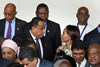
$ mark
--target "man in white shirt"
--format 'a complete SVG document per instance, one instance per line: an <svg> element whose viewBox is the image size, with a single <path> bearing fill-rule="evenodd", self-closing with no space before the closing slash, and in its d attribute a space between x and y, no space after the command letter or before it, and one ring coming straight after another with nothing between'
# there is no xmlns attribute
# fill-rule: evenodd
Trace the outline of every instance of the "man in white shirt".
<svg viewBox="0 0 100 67"><path fill-rule="evenodd" d="M90 15L89 14L88 8L87 8L83 6L84 7L80 7L77 12L76 16L77 16L78 23L77 24L78 29L79 27L80 33L80 37L82 41L83 39L85 34L86 34L95 28L89 24L88 23L88 19Z"/></svg>
<svg viewBox="0 0 100 67"><path fill-rule="evenodd" d="M79 40L74 42L73 41L71 49L72 51L72 57L74 58L77 65L77 67L88 67L88 63L85 57L86 51L86 47L84 43L82 42L84 41Z"/></svg>

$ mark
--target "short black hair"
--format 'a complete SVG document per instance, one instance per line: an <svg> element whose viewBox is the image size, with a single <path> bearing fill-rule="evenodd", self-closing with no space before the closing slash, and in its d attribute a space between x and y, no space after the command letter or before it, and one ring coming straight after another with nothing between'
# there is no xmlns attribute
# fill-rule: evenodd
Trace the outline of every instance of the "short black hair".
<svg viewBox="0 0 100 67"><path fill-rule="evenodd" d="M39 21L43 21L43 22L45 21L41 18L39 17L35 17L31 20L30 24L31 22L30 26L31 24L30 29L34 26L37 26L39 23Z"/></svg>
<svg viewBox="0 0 100 67"><path fill-rule="evenodd" d="M80 49L84 49L86 52L86 44L81 40L75 40L77 41L73 41L72 44L71 50L75 49L79 50Z"/></svg>
<svg viewBox="0 0 100 67"><path fill-rule="evenodd" d="M22 60L24 60L26 57L29 61L33 61L34 58L38 58L36 51L32 48L30 47L25 47L27 48L23 48L20 52L19 55L19 59Z"/></svg>
<svg viewBox="0 0 100 67"><path fill-rule="evenodd" d="M21 47L25 47L23 48L30 46L31 44L35 44L31 38L26 38L28 39L25 39L22 43Z"/></svg>
<svg viewBox="0 0 100 67"><path fill-rule="evenodd" d="M72 41L79 40L80 40L80 32L77 26L71 25L67 25L69 26L65 26L67 27L65 28L68 34L71 38Z"/></svg>
<svg viewBox="0 0 100 67"><path fill-rule="evenodd" d="M37 7L36 12L38 12L39 8L43 8L44 7L45 9L46 7L49 13L49 9L48 6L44 3L40 3Z"/></svg>

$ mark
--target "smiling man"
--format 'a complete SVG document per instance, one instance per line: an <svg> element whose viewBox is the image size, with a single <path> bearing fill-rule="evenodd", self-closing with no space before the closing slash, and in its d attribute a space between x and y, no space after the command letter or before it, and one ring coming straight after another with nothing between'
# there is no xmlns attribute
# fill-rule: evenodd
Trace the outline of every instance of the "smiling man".
<svg viewBox="0 0 100 67"><path fill-rule="evenodd" d="M86 51L86 47L83 41L79 40L74 42L73 41L71 49L72 51L72 56L74 59L77 65L77 67L88 67L88 63L85 57Z"/></svg>
<svg viewBox="0 0 100 67"><path fill-rule="evenodd" d="M100 45L98 44L92 44L88 49L88 61L91 65L91 67L100 67Z"/></svg>

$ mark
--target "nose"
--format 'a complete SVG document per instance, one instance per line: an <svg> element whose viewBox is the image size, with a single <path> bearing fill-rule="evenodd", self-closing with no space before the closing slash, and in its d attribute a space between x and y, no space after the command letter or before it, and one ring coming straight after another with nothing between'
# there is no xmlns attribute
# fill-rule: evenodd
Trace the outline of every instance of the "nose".
<svg viewBox="0 0 100 67"><path fill-rule="evenodd" d="M8 59L8 55L6 53L3 57L6 59Z"/></svg>
<svg viewBox="0 0 100 67"><path fill-rule="evenodd" d="M78 53L77 55L78 59L80 56Z"/></svg>
<svg viewBox="0 0 100 67"><path fill-rule="evenodd" d="M94 58L96 56L92 54L90 57Z"/></svg>
<svg viewBox="0 0 100 67"><path fill-rule="evenodd" d="M7 13L5 16L7 19L9 17Z"/></svg>

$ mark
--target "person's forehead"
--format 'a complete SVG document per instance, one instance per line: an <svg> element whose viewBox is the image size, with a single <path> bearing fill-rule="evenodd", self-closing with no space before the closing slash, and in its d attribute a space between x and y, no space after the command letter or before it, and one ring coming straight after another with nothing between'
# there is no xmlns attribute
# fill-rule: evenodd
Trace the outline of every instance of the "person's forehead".
<svg viewBox="0 0 100 67"><path fill-rule="evenodd" d="M85 52L84 49L73 49L72 52L78 53L83 52Z"/></svg>
<svg viewBox="0 0 100 67"><path fill-rule="evenodd" d="M40 7L38 10L38 12L43 12L44 11L48 12L48 8L44 7Z"/></svg>
<svg viewBox="0 0 100 67"><path fill-rule="evenodd" d="M95 47L91 48L87 51L90 52L97 52L99 50Z"/></svg>
<svg viewBox="0 0 100 67"><path fill-rule="evenodd" d="M83 13L83 12L88 13L88 9L84 8L80 8L78 11L79 14L80 12Z"/></svg>

